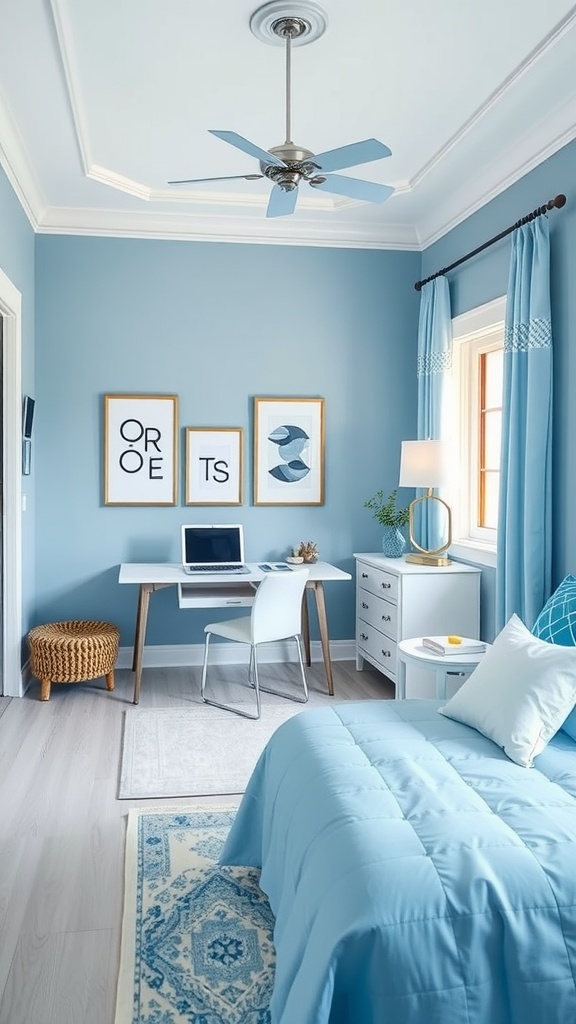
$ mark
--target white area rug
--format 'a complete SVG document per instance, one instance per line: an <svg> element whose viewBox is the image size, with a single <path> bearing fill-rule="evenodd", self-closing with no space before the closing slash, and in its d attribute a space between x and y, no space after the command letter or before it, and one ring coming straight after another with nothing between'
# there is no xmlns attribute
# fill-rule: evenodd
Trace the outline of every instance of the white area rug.
<svg viewBox="0 0 576 1024"><path fill-rule="evenodd" d="M263 694L260 720L249 720L204 704L192 703L176 708L135 708L125 713L119 799L242 794L257 760L275 729L293 715L313 707L334 705L334 698L312 693L306 705Z"/></svg>

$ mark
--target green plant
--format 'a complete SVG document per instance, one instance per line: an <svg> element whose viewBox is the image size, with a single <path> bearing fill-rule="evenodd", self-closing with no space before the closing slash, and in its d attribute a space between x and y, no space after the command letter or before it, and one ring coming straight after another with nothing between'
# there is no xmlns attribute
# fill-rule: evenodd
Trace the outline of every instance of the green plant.
<svg viewBox="0 0 576 1024"><path fill-rule="evenodd" d="M396 508L396 496L397 492L395 488L385 501L383 490L379 490L375 495L364 503L364 507L371 509L375 518L384 526L395 527L401 527L407 525L409 521L409 507L400 508Z"/></svg>

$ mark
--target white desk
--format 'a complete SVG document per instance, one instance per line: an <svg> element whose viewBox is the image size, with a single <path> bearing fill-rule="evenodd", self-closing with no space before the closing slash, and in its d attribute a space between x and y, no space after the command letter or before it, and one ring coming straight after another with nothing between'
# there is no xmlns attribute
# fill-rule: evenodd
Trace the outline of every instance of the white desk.
<svg viewBox="0 0 576 1024"><path fill-rule="evenodd" d="M464 655L451 654L447 655L438 655L422 645L422 637L406 639L400 642L397 649L397 671L398 675L397 698L404 700L406 696L406 666L407 662L417 663L432 670L435 674L436 680L436 698L440 700L446 700L446 687L447 675L451 673L469 676L477 666L486 652ZM491 646L487 643L486 650Z"/></svg>
<svg viewBox="0 0 576 1024"><path fill-rule="evenodd" d="M250 573L238 575L207 574L200 580L185 573L179 563L125 563L120 565L119 584L138 584L139 590L132 668L135 674L134 687L134 704L139 702L144 646L150 595L161 588L183 584L186 589L186 606L200 608L238 606L252 603L246 595L246 585L256 586L267 574L258 568L258 563L247 563ZM326 562L319 561L306 566L310 570L306 589L313 592L316 603L323 657L329 695L334 695L334 691L327 621L323 586L324 582L352 580L351 574ZM302 609L302 636L304 641L307 664L311 664L308 606L305 593Z"/></svg>

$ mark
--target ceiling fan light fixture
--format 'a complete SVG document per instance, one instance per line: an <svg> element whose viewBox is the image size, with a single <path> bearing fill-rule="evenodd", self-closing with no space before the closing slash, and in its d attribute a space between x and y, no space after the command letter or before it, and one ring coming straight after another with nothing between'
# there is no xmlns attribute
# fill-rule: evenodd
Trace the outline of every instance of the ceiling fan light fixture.
<svg viewBox="0 0 576 1024"><path fill-rule="evenodd" d="M294 213L299 185L304 182L316 188L362 202L384 202L395 190L390 186L332 173L359 164L382 159L391 155L390 149L374 137L319 153L315 153L293 142L291 135L291 56L292 46L312 41L324 32L327 23L324 11L309 0L273 0L254 12L249 22L252 33L263 41L283 45L285 49L285 137L283 143L265 150L234 131L209 129L211 134L258 160L262 175L234 175L225 177L196 179L196 181L217 181L238 179L255 180L261 176L268 178L273 184L266 213L267 218L285 216ZM171 182L171 184L194 184L194 178Z"/></svg>

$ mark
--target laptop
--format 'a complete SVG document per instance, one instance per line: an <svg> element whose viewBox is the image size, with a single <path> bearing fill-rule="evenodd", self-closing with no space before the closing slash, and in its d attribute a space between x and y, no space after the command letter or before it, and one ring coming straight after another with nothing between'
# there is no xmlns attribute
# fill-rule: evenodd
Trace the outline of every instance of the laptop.
<svg viewBox="0 0 576 1024"><path fill-rule="evenodd" d="M181 526L182 565L185 572L190 575L201 575L213 573L232 574L249 573L249 569L244 563L244 541L242 525L220 525L195 524Z"/></svg>

